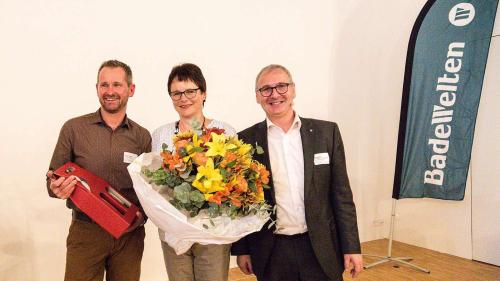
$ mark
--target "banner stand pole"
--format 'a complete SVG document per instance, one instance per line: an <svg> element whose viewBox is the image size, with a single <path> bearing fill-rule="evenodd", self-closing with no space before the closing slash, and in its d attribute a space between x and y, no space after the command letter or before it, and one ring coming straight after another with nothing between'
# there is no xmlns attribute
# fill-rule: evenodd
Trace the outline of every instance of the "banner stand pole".
<svg viewBox="0 0 500 281"><path fill-rule="evenodd" d="M363 256L371 257L380 259L381 260L365 265L363 268L368 269L384 263L391 262L400 263L408 266L415 269L426 273L430 273L430 270L420 267L409 262L414 259L410 257L392 257L392 247L394 228L395 219L396 211L396 199L391 199L393 200L392 205L391 217L390 228L389 238L388 251L387 256L382 256L366 254L363 254Z"/></svg>

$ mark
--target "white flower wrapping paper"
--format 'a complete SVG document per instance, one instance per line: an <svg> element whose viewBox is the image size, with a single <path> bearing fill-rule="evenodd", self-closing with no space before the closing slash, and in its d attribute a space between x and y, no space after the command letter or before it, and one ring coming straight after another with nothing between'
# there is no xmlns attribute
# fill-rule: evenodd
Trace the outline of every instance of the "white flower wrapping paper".
<svg viewBox="0 0 500 281"><path fill-rule="evenodd" d="M135 159L128 167L129 173L133 182L133 187L145 212L149 219L160 229L164 232L164 237L159 237L172 247L178 255L185 253L194 243L207 244L228 244L236 241L253 232L259 231L269 219L269 214L265 212L232 219L226 216L221 216L210 219L207 214L203 211L193 218L187 216L175 207L148 182L141 173L141 168L146 167L152 171L161 167L162 160L160 154L151 152L152 153L144 153Z"/></svg>

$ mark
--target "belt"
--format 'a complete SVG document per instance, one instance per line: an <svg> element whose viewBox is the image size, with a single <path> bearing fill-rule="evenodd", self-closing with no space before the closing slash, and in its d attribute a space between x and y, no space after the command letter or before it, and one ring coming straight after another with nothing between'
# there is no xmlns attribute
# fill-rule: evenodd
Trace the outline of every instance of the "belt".
<svg viewBox="0 0 500 281"><path fill-rule="evenodd" d="M74 219L87 222L94 223L95 223L91 218L84 213L79 211L73 210L72 213L73 220Z"/></svg>

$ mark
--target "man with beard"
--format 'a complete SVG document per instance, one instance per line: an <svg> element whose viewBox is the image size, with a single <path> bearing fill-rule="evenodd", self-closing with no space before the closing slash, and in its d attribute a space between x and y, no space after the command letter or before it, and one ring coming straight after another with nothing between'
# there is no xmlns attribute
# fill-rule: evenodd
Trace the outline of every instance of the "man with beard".
<svg viewBox="0 0 500 281"><path fill-rule="evenodd" d="M140 277L140 264L144 247L145 230L143 225L145 221L144 215L139 211L131 227L119 239L115 238L76 207L69 197L74 190L77 181L74 176L56 179L52 178L52 171L70 161L102 178L134 204L139 205L138 199L134 191L131 179L126 168L139 154L151 151L151 137L148 131L127 117L126 112L128 98L133 96L135 91L130 67L124 63L116 60L110 60L104 62L99 68L96 87L97 93L101 106L96 112L71 119L63 125L52 158L47 175L47 189L50 196L66 200L66 204L72 211L72 220L67 239L67 247L65 280L102 280L106 271L106 280L123 280L138 281Z"/></svg>
<svg viewBox="0 0 500 281"><path fill-rule="evenodd" d="M294 82L289 71L281 65L270 65L263 68L257 76L255 85L256 101L260 104L266 115L266 119L238 133L239 138L248 143L256 143L264 149L265 154L255 155L255 159L267 166L271 173L270 188L265 191L265 200L276 208L276 214L272 215L276 223L272 227L264 226L259 232L253 233L233 244L231 252L237 256L237 264L245 274L255 273L259 281L336 281L343 280L342 273L345 267L355 278L362 270L362 260L355 208L347 174L343 144L337 124L326 121L300 117L293 109L293 101L296 95Z"/></svg>

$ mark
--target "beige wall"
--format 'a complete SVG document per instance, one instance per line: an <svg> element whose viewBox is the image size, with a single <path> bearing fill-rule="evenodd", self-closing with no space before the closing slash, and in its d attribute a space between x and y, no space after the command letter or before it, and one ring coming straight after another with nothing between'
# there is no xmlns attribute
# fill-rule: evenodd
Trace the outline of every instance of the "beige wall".
<svg viewBox="0 0 500 281"><path fill-rule="evenodd" d="M117 58L131 64L138 90L128 105L129 116L151 130L163 123L175 120L176 116L166 94L166 78L172 66L181 62L195 62L204 71L208 84L208 99L205 112L208 116L228 121L239 130L263 119L263 114L254 100L253 87L255 75L262 66L271 63L280 63L290 67L297 85L296 108L300 115L337 121L343 135L347 153L348 167L357 206L361 239L365 241L387 236L401 91L408 36L415 18L425 0L301 1L149 1L145 2L129 1L5 1L0 1L0 80L2 100L1 121L0 205L0 280L62 280L65 260L65 240L71 215L62 201L48 198L44 184L44 177L60 127L68 118L96 110L98 106L94 85L98 65L105 59ZM470 257L470 191L464 201L451 203L431 200L404 200L399 203L396 239L463 257ZM166 276L155 226L148 223L142 280L158 280ZM383 225L377 225L376 220L382 220Z"/></svg>
<svg viewBox="0 0 500 281"><path fill-rule="evenodd" d="M155 1L53 1L0 1L0 76L2 88L1 141L0 183L2 192L0 200L0 280L62 280L65 261L65 240L71 214L62 201L49 198L45 190L44 177L61 126L68 118L97 110L98 106L94 85L98 66L104 59L117 58L130 64L135 74L136 94L129 102L129 116L151 130L164 123L175 120L177 116L166 93L166 80L171 68L180 62L194 62L202 68L208 83L208 98L205 110L207 116L228 121L239 130L264 119L264 115L255 101L253 89L255 76L262 66L272 63L280 63L289 67L296 78L298 96L296 100L296 109L301 115L328 119L328 90L330 61L333 7L330 1L322 1L313 6L301 1ZM143 263L143 280L158 280L166 275L155 226L149 224Z"/></svg>
<svg viewBox="0 0 500 281"><path fill-rule="evenodd" d="M421 8L427 1L404 1L394 0L388 1L369 0L365 1L336 1L334 8L334 30L333 37L329 102L332 106L328 115L330 119L338 121L347 147L349 169L358 209L361 237L365 241L388 236L390 219L392 189L401 97L408 39L414 22ZM471 225L471 189L480 192L484 188L497 188L493 186L484 186L485 182L493 183L497 176L490 172L483 179L471 182L474 176L469 176L464 201L448 201L429 199L406 199L397 201L395 234L394 239L404 242L466 258L472 258ZM490 55L477 122L491 124L486 118L498 118L498 112L492 112L492 106L484 103L492 99L487 97L497 94L499 90L498 79L493 79L500 62ZM484 151L481 156L473 154L471 170L494 166L491 170L499 171L498 152L491 158ZM486 139L488 143L496 139L497 144L500 140L500 128L491 126L497 130L486 132L479 125L476 131L474 144ZM492 39L490 54L497 54L500 50L499 37ZM497 12L496 26L492 34L500 34L499 13ZM499 208L492 216L498 218L500 214ZM488 234L498 237L498 232Z"/></svg>

